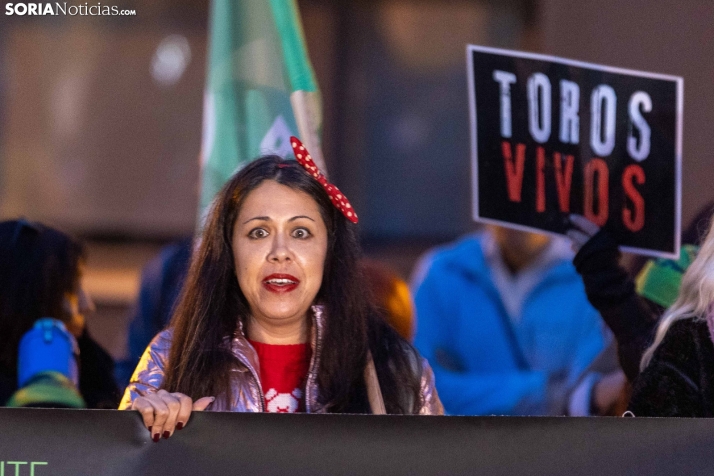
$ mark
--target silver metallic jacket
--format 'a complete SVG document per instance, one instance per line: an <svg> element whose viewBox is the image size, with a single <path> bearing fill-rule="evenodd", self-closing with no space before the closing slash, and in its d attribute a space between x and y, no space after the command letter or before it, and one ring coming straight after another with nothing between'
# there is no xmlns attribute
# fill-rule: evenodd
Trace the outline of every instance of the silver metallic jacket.
<svg viewBox="0 0 714 476"><path fill-rule="evenodd" d="M259 362L256 352L241 332L232 341L232 352L243 366L233 370L232 385L232 399L230 403L218 399L209 407L209 411L266 412L266 402L260 381ZM154 393L159 389L163 381L165 365L168 358L171 342L171 330L165 330L158 334L152 341L144 353L123 396L119 409L130 409L133 401L142 394ZM305 407L307 413L319 413L327 411L318 401L319 389L316 382L322 343L324 320L321 306L313 306L313 329L311 343L313 351L305 388ZM422 359L421 391L422 403L419 413L425 415L434 414L443 415L443 407L439 399L434 383L434 375L427 361Z"/></svg>

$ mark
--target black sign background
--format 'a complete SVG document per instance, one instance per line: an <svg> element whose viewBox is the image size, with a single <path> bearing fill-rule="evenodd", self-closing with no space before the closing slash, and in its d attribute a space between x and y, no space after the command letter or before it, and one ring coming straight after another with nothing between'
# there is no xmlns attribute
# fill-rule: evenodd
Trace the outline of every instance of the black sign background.
<svg viewBox="0 0 714 476"><path fill-rule="evenodd" d="M679 253L679 161L681 141L678 137L678 101L678 88L682 88L681 77L651 77L648 73L626 72L596 65L576 66L566 60L535 55L524 58L522 53L469 46L468 50L472 81L470 85L472 96L472 131L476 140L474 163L478 178L474 185L475 219L498 222L560 233L566 230L565 214L559 211L552 152L573 155L575 159L570 197L570 213L583 214L583 171L585 164L597 156L590 147L590 103L592 90L601 83L611 86L617 95L616 112L615 147L611 155L603 157L609 168L609 213L605 227L627 248L647 254L670 256ZM535 142L528 131L527 78L536 71L545 74L550 79L552 122L550 138L544 145ZM629 157L626 147L628 132L628 100L635 91L644 91L650 95L653 107L650 113L641 113L651 128L651 150L647 159L639 163ZM645 225L639 232L631 232L622 223L622 206L632 207L623 194L622 177L625 166L636 163L644 169L646 182L635 186L645 200ZM579 111L579 144L564 144L559 141L560 118L560 94L559 85L561 78L575 82L580 86ZM508 198L501 143L509 139L515 156L516 143L526 144L526 155L521 202L512 202ZM493 77L494 69L514 73L518 80L511 86L512 138L502 139L500 129L500 85ZM542 145L546 151L545 180L546 211L536 213L536 147Z"/></svg>
<svg viewBox="0 0 714 476"><path fill-rule="evenodd" d="M35 466L35 476L130 475L228 475L241 474L280 475L515 475L633 475L710 474L714 463L714 454L711 450L714 431L714 420L698 419L498 417L448 417L219 413L195 413L187 426L168 440L152 443L136 412L103 410L0 409L0 465L4 464L5 476L29 476L32 462L48 463ZM7 462L27 462L21 466Z"/></svg>

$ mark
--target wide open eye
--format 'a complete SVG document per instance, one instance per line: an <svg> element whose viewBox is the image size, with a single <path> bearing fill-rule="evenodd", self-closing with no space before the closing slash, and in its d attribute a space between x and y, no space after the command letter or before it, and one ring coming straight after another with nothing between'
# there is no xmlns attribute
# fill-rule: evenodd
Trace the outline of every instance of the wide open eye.
<svg viewBox="0 0 714 476"><path fill-rule="evenodd" d="M300 227L295 229L292 233L292 237L299 239L306 239L312 236L312 234L308 229L303 227Z"/></svg>
<svg viewBox="0 0 714 476"><path fill-rule="evenodd" d="M253 229L248 233L248 237L252 239L259 239L264 238L268 236L268 232L263 228L258 227Z"/></svg>

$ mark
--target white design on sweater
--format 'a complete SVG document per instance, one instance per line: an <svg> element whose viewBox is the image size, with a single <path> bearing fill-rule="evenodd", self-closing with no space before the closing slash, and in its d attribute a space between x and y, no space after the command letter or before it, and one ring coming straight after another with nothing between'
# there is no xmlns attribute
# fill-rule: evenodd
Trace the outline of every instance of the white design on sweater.
<svg viewBox="0 0 714 476"><path fill-rule="evenodd" d="M293 413L297 412L299 401L302 396L302 391L296 388L290 393L279 393L272 387L265 395L268 412L277 413Z"/></svg>

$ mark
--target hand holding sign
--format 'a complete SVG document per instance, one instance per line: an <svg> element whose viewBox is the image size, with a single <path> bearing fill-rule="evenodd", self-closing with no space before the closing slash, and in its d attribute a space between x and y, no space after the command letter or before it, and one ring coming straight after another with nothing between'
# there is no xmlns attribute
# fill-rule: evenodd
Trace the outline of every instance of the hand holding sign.
<svg viewBox="0 0 714 476"><path fill-rule="evenodd" d="M167 439L177 430L182 429L187 423L192 411L203 411L214 401L215 397L204 397L193 402L191 398L184 394L176 392L170 393L162 389L155 393L149 393L135 399L130 409L140 411L145 425L151 434L154 442L158 442L162 436Z"/></svg>
<svg viewBox="0 0 714 476"><path fill-rule="evenodd" d="M567 230L566 235L571 239L572 243L573 251L577 253L581 247L585 245L594 235L598 233L600 229L597 225L581 215L573 214L569 215L570 222L573 227Z"/></svg>
<svg viewBox="0 0 714 476"><path fill-rule="evenodd" d="M679 254L681 141L683 78L585 63L561 58L470 45L467 49L472 129L474 216L475 220L518 228L564 234L568 228L566 216L575 212L608 231L625 250L666 257Z"/></svg>

